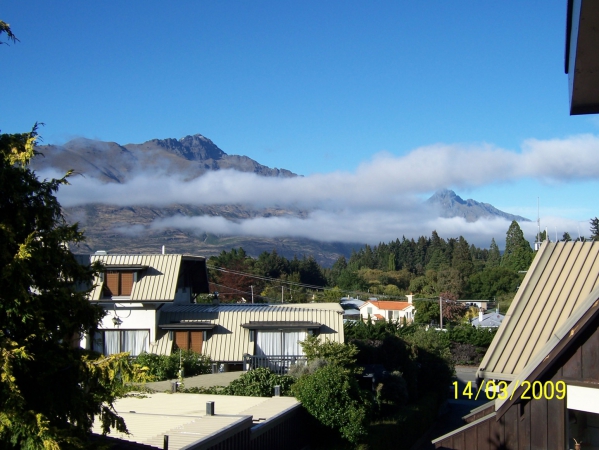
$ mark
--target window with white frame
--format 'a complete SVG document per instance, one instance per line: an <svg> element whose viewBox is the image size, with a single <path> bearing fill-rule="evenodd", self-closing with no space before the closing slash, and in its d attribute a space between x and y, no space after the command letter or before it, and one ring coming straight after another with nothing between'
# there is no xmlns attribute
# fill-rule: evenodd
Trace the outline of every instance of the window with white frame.
<svg viewBox="0 0 599 450"><path fill-rule="evenodd" d="M259 356L300 356L304 354L302 349L299 343L305 340L307 336L306 330L294 330L284 331L278 330L274 331L264 330L258 330L256 333L255 348L255 354Z"/></svg>

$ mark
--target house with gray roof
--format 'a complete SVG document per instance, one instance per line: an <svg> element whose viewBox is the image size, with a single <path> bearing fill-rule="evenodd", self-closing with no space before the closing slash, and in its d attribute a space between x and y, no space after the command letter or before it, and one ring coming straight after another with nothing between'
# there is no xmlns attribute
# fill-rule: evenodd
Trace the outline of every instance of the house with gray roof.
<svg viewBox="0 0 599 450"><path fill-rule="evenodd" d="M489 312L484 312L481 310L479 310L479 315L476 317L470 320L471 325L475 327L488 328L498 328L504 320L505 316L506 315L502 314L497 310Z"/></svg>

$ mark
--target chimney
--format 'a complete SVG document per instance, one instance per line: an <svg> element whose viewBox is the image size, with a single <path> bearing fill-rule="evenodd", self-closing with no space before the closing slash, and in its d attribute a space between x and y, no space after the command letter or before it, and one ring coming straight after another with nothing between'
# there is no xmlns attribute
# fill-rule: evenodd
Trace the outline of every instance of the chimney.
<svg viewBox="0 0 599 450"><path fill-rule="evenodd" d="M412 304L413 300L413 294L411 293L408 295L406 295L409 304Z"/></svg>

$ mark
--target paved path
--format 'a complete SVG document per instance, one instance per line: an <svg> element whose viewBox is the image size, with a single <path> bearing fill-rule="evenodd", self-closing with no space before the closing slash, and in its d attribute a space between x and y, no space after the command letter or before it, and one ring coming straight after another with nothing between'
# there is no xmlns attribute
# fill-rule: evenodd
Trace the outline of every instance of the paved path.
<svg viewBox="0 0 599 450"><path fill-rule="evenodd" d="M195 377L184 378L184 384L185 388L198 387L228 386L230 382L236 379L244 373L243 371L237 371L235 372L228 372L213 374L209 374L194 376ZM172 382L178 380L170 380L146 383L147 387L158 392L170 391Z"/></svg>

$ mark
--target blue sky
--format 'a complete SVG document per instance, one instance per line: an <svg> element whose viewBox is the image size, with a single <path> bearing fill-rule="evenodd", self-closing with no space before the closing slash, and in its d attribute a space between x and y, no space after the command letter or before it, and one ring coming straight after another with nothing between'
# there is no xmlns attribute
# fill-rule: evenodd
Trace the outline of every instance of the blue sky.
<svg viewBox="0 0 599 450"><path fill-rule="evenodd" d="M564 67L566 1L346 1L340 2L239 1L217 2L200 1L52 2L23 0L3 3L0 18L9 23L21 42L1 47L2 132L21 132L37 121L47 124L41 131L45 143L59 144L80 136L123 144L202 133L229 154L244 154L268 166L284 168L305 176L338 175L364 185L376 182L378 161L389 157L397 178L434 179L408 191L412 197L425 198L438 188L448 187L463 197L490 203L505 211L535 219L540 196L542 227L573 232L577 223L588 236L588 219L599 214L598 173L590 169L599 153L599 118L595 116L569 116L567 78ZM439 147L448 152L445 171L428 171L418 154L434 158ZM533 144L537 167L532 171L530 158L520 161ZM544 164L553 160L551 175L543 175ZM452 157L464 149L473 157ZM382 179L390 189L406 189ZM490 169L511 170L509 177ZM507 167L502 159L516 157ZM428 225L422 225L422 234L429 234ZM489 157L488 149L502 150ZM514 170L527 163L528 170Z"/></svg>

